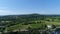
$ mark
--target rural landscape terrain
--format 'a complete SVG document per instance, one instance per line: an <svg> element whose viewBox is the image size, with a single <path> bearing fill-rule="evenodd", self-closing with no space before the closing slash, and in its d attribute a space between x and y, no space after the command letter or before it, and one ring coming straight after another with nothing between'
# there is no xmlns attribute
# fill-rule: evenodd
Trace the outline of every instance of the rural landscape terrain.
<svg viewBox="0 0 60 34"><path fill-rule="evenodd" d="M28 14L24 15L10 15L4 16L0 16L0 32L3 34L53 34L55 33L52 33L56 31L56 27L57 29L60 25L60 15L48 15L34 14ZM52 31L52 32L51 33L51 31Z"/></svg>
<svg viewBox="0 0 60 34"><path fill-rule="evenodd" d="M0 34L60 34L60 0L0 0Z"/></svg>

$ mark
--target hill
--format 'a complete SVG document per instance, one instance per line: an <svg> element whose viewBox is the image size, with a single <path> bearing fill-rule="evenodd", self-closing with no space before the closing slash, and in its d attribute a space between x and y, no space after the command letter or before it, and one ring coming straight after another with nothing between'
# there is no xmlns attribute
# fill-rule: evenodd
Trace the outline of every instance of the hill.
<svg viewBox="0 0 60 34"><path fill-rule="evenodd" d="M0 26L1 26L1 28L0 29L1 31L3 30L6 30L7 27L7 30L11 31L9 30L24 29L29 27L31 27L31 28L42 28L42 25L43 25L43 27L45 27L45 25L53 24L53 25L60 25L60 23L57 23L60 22L59 18L60 19L60 15L40 15L40 14L27 14L27 15L7 15L7 16L0 16ZM3 25L4 27L2 27ZM54 22L52 23L52 22ZM1 29L2 28L2 30Z"/></svg>

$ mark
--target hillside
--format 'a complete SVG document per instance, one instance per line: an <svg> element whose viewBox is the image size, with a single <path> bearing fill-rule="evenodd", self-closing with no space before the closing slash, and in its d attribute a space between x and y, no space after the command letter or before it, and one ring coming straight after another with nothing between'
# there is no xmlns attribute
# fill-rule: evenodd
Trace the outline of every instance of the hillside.
<svg viewBox="0 0 60 34"><path fill-rule="evenodd" d="M18 29L18 30L21 29L22 30L22 29L26 29L29 28L29 27L33 29L33 28L41 28L42 29L42 27L45 29L45 27L46 25L50 25L53 24L53 25L57 26L57 25L60 25L59 21L60 22L59 18L60 19L60 15L40 15L40 14L27 14L27 15L7 15L7 16L0 16L0 25L1 27L0 27L0 31L5 31L8 30L8 31L11 31L11 30L17 30ZM43 26L42 26L43 25Z"/></svg>

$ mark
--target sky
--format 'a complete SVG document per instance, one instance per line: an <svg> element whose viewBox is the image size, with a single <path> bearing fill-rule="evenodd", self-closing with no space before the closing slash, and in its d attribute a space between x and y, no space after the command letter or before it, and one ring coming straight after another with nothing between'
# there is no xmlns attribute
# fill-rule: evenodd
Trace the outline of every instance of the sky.
<svg viewBox="0 0 60 34"><path fill-rule="evenodd" d="M0 0L0 15L12 15L25 14L30 14L34 13L43 14L56 14L60 15L60 0Z"/></svg>

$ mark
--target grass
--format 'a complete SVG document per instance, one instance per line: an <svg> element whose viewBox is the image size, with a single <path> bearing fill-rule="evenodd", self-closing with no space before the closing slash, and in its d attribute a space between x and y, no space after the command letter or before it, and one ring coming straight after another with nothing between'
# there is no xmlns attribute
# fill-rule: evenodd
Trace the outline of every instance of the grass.
<svg viewBox="0 0 60 34"><path fill-rule="evenodd" d="M31 24L27 25L18 24L13 26L7 27L7 30L11 31L12 29L12 31L15 30L20 29L24 29L25 27L25 29L29 27L30 25L32 29L33 28L41 28L42 26L42 24L37 24L39 23L35 24Z"/></svg>
<svg viewBox="0 0 60 34"><path fill-rule="evenodd" d="M30 24L31 28L38 28L42 27L42 24Z"/></svg>
<svg viewBox="0 0 60 34"><path fill-rule="evenodd" d="M60 23L58 22L48 22L48 21L44 24L49 25L53 24L57 26L58 25L60 25Z"/></svg>
<svg viewBox="0 0 60 34"><path fill-rule="evenodd" d="M8 31L13 30L20 29L27 28L29 26L27 25L18 24L13 26L7 27L7 30L10 30Z"/></svg>
<svg viewBox="0 0 60 34"><path fill-rule="evenodd" d="M26 25L18 24L13 26L7 27L7 30L12 30L21 29L28 28L30 26L32 28L42 28L44 26L41 26L45 24L48 25L54 24L55 26L60 25L60 20L56 20L58 19L54 20L53 22L45 21L45 23L43 23L31 24Z"/></svg>

